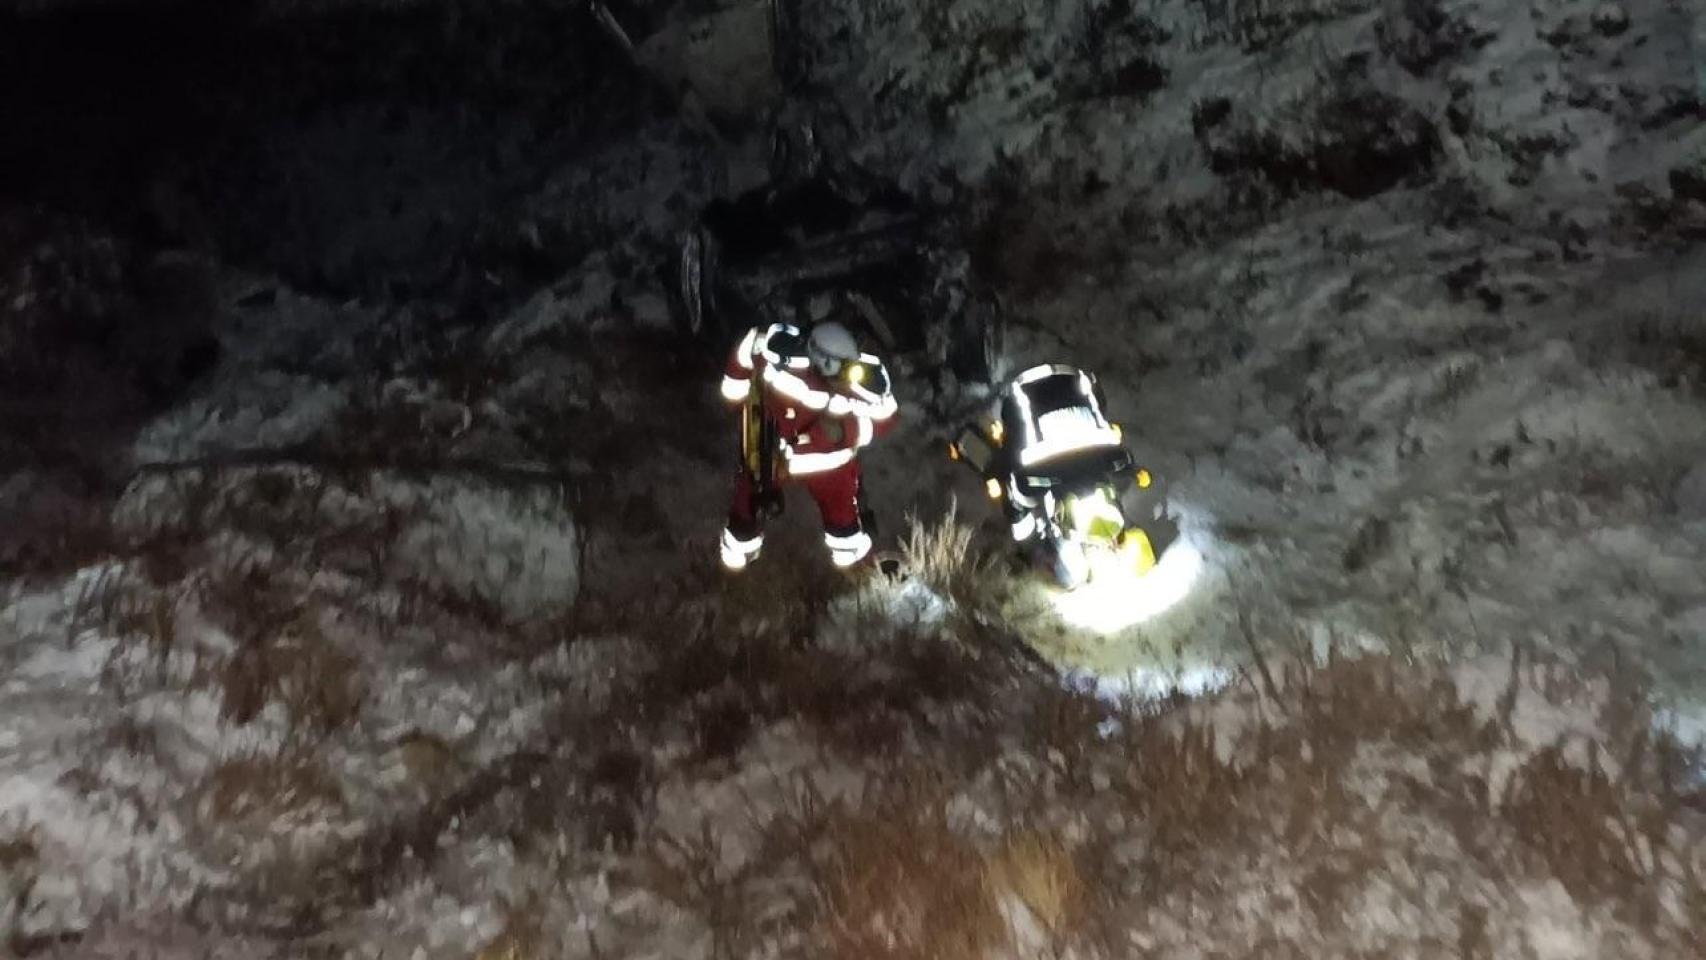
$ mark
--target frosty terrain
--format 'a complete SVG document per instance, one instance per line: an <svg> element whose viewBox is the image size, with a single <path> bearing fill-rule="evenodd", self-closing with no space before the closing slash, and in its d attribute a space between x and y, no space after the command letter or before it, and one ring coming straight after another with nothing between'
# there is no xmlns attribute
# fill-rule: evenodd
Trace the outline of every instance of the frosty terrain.
<svg viewBox="0 0 1706 960"><path fill-rule="evenodd" d="M686 107L574 139L497 139L497 169L540 165L490 198L444 188L394 220L356 187L293 211L302 248L260 236L229 260L188 249L163 255L163 275L193 278L195 310L221 347L206 374L123 433L121 496L63 495L52 464L8 463L0 478L0 561L0 954L74 958L1235 958L1254 957L1669 958L1706 954L1706 263L1706 61L1685 1L1317 0L802 0L810 108L870 170L963 208L977 271L1009 305L1008 366L1060 359L1095 369L1136 453L1165 483L1185 536L1139 595L1062 600L1006 568L982 490L941 455L940 395L901 358L902 430L866 455L871 499L910 576L903 584L837 577L821 557L808 503L797 497L752 574L726 580L714 566L732 464L732 427L714 401L719 361L676 335L652 264L705 199L751 185L762 145L726 118L764 95L745 74L700 69ZM575 252L560 270L484 264L472 321L424 292L355 289L404 238L438 237L415 217L481 217L481 249ZM100 280L120 241L56 226L5 252L0 319L13 332ZM360 116L304 121L272 161L312 194L379 153ZM406 120L384 142L431 171L470 163L429 120ZM641 53L668 66L692 29L675 25Z"/></svg>

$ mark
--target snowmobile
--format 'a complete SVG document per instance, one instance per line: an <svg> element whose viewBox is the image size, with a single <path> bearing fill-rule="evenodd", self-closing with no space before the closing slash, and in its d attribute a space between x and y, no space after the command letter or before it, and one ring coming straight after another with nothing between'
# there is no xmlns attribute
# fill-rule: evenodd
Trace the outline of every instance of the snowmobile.
<svg viewBox="0 0 1706 960"><path fill-rule="evenodd" d="M1070 590L1103 577L1141 577L1155 566L1161 554L1177 539L1179 530L1149 470L1139 465L1124 444L1120 426L1106 419L1104 394L1092 375L1066 364L1043 364L1018 373L998 392L995 413L967 423L947 445L949 457L974 469L982 479L989 497L1001 502L1013 537L1037 564L1051 572L1058 586Z"/></svg>

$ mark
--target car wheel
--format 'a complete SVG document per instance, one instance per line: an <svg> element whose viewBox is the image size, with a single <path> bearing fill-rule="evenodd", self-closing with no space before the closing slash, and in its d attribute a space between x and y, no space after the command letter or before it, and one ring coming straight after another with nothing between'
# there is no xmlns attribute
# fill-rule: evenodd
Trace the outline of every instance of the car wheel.
<svg viewBox="0 0 1706 960"><path fill-rule="evenodd" d="M961 381L992 385L999 379L1004 345L1004 328L1001 314L995 303L983 298L977 298L958 315L951 333L950 352L950 366Z"/></svg>

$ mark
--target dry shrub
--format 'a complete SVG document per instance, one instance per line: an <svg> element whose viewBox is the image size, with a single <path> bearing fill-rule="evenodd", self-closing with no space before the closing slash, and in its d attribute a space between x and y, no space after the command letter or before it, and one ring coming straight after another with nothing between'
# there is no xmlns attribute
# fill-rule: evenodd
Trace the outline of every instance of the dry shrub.
<svg viewBox="0 0 1706 960"><path fill-rule="evenodd" d="M36 863L39 858L39 848L32 838L26 834L10 836L0 841L0 872L7 872Z"/></svg>
<svg viewBox="0 0 1706 960"><path fill-rule="evenodd" d="M952 600L962 633L975 636L987 620L1011 620L1013 615L1023 617L1022 611L1008 609L1007 599L1012 585L1008 574L992 555L985 555L977 549L975 528L960 522L957 516L957 501L952 501L942 519L933 525L909 516L909 532L901 546L904 568L932 591Z"/></svg>
<svg viewBox="0 0 1706 960"><path fill-rule="evenodd" d="M1423 670L1420 677L1386 658L1370 657L1281 671L1262 702L1277 712L1273 720L1258 718L1242 731L1217 731L1214 724L1178 714L1139 714L1128 718L1120 735L1122 766L1111 779L1125 807L1143 822L1147 844L1136 867L1152 892L1197 882L1205 857L1236 847L1250 849L1275 843L1300 853L1322 846L1336 828L1361 829L1366 809L1351 793L1345 778L1369 746L1421 756L1474 757L1498 742L1497 721L1483 721L1461 699L1448 676ZM1408 791L1405 804L1443 816L1471 849L1487 812L1485 786L1458 771L1454 763L1438 767L1427 782L1401 782L1394 787ZM1335 878L1326 872L1315 876L1317 892L1329 893ZM1342 898L1324 895L1323 903Z"/></svg>
<svg viewBox="0 0 1706 960"><path fill-rule="evenodd" d="M506 930L478 950L474 960L530 960L539 955L536 941Z"/></svg>
<svg viewBox="0 0 1706 960"><path fill-rule="evenodd" d="M197 809L216 821L265 827L283 820L323 818L327 812L341 810L346 805L342 789L320 762L305 753L289 751L277 755L240 757L221 762L206 775L198 788Z"/></svg>
<svg viewBox="0 0 1706 960"><path fill-rule="evenodd" d="M447 793L464 775L466 767L454 746L437 735L418 730L412 730L400 737L396 748L398 757L412 782L433 795Z"/></svg>
<svg viewBox="0 0 1706 960"><path fill-rule="evenodd" d="M1637 863L1626 794L1593 756L1585 767L1571 762L1557 745L1538 750L1511 778L1500 814L1515 830L1531 866L1557 879L1578 901L1589 902L1630 894L1641 886L1644 872ZM1668 842L1659 836L1660 850Z"/></svg>
<svg viewBox="0 0 1706 960"><path fill-rule="evenodd" d="M952 795L937 773L902 766L855 798L829 799L809 788L802 794L799 810L771 825L770 849L803 864L810 883L808 942L817 948L811 955L840 960L974 960L1013 955L1021 945L1035 946L1039 936L1056 949L1081 937L1091 918L1093 892L1081 863L1060 836L1050 830L1022 828L1003 833L985 845L955 826Z"/></svg>
<svg viewBox="0 0 1706 960"><path fill-rule="evenodd" d="M1392 657L1371 656L1333 660L1323 667L1295 667L1284 672L1281 705L1293 723L1286 733L1300 746L1308 744L1309 761L1318 773L1348 765L1362 745L1372 742L1387 742L1425 754L1442 745L1459 745L1476 754L1502 743L1503 733L1497 720L1483 719L1459 694L1454 680L1443 671L1401 663Z"/></svg>
<svg viewBox="0 0 1706 960"><path fill-rule="evenodd" d="M1012 934L986 879L985 859L974 844L951 828L943 798L906 792L899 798L856 809L832 808L819 826L817 838L824 852L815 865L814 882L818 908L814 939L823 944L824 957L840 960L982 960L1009 943ZM1033 862L1031 882L1047 889L1051 884Z"/></svg>
<svg viewBox="0 0 1706 960"><path fill-rule="evenodd" d="M57 484L21 472L11 483L21 489L15 493L0 492L0 529L6 529L6 536L0 539L0 578L23 582L62 576L122 552L110 519L110 505L93 494L77 495L64 492L63 487L72 487L74 482L62 477Z"/></svg>
<svg viewBox="0 0 1706 960"><path fill-rule="evenodd" d="M210 574L200 585L203 605L211 620L225 628L239 643L239 649L217 670L224 717L238 724L252 722L270 702L280 702L289 713L293 734L314 738L326 736L355 721L367 692L357 659L339 649L320 629L313 610L304 608L304 598L257 566L227 568Z"/></svg>
<svg viewBox="0 0 1706 960"><path fill-rule="evenodd" d="M474 960L534 960L546 955L542 927L542 906L536 897L529 897L520 903L505 905L505 925L501 932L477 951Z"/></svg>
<svg viewBox="0 0 1706 960"><path fill-rule="evenodd" d="M999 902L1007 893L1016 896L1053 941L1059 942L1067 939L1080 929L1090 909L1090 889L1076 859L1059 836L1027 829L1007 836L986 864L986 883Z"/></svg>
<svg viewBox="0 0 1706 960"><path fill-rule="evenodd" d="M835 569L819 545L803 546L783 530L767 538L764 552L752 567L740 574L722 577L719 587L720 610L733 624L775 629L792 637L808 636L835 599L855 588L852 579Z"/></svg>
<svg viewBox="0 0 1706 960"><path fill-rule="evenodd" d="M1126 807L1141 817L1149 838L1140 868L1154 888L1191 880L1189 859L1204 849L1235 841L1248 825L1249 813L1244 807L1260 775L1218 755L1213 730L1209 725L1186 722L1171 730L1161 717L1147 717L1127 726L1123 739L1124 755L1130 760L1114 783Z"/></svg>
<svg viewBox="0 0 1706 960"><path fill-rule="evenodd" d="M282 703L291 718L292 732L313 738L324 737L354 722L367 692L356 659L338 649L315 628L307 624L299 624L272 637L251 642L226 662L218 675L223 695L223 715L237 724L251 722L271 701Z"/></svg>
<svg viewBox="0 0 1706 960"><path fill-rule="evenodd" d="M723 840L709 821L704 821L698 834L685 837L661 836L646 854L644 865L650 891L681 909L698 917L712 935L712 956L718 960L733 960L747 955L749 943L756 933L752 926L745 882L753 869L752 863L732 867L726 861Z"/></svg>
<svg viewBox="0 0 1706 960"><path fill-rule="evenodd" d="M941 520L933 525L927 525L914 516L908 516L908 535L901 545L906 570L933 590L951 596L956 596L965 590L981 571L972 550L974 529L959 523L957 517L957 500L951 500L948 508Z"/></svg>

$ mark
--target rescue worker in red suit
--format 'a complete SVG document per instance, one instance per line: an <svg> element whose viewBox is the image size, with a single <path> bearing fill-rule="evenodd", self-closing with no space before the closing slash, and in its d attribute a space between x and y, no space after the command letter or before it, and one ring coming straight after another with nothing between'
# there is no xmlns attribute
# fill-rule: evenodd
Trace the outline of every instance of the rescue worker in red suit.
<svg viewBox="0 0 1706 960"><path fill-rule="evenodd" d="M782 479L801 483L815 500L823 523L824 539L834 565L845 568L861 562L872 550L872 539L861 520L859 451L895 426L897 411L887 372L878 358L861 352L853 335L839 322L816 323L808 336L792 324L778 323L750 330L737 345L726 368L720 394L733 406L747 401L754 377L762 387L764 413L779 433ZM764 535L752 477L743 469L738 474L729 520L721 541L721 562L730 570L742 570L758 556Z"/></svg>

